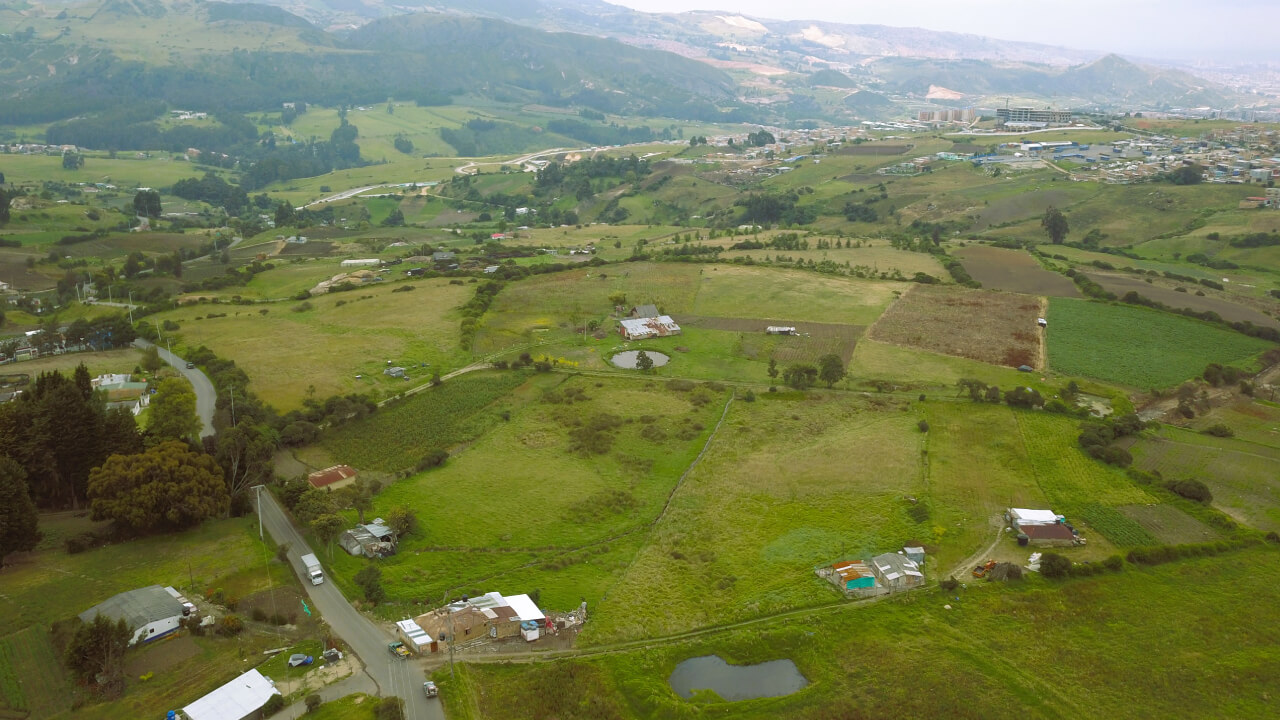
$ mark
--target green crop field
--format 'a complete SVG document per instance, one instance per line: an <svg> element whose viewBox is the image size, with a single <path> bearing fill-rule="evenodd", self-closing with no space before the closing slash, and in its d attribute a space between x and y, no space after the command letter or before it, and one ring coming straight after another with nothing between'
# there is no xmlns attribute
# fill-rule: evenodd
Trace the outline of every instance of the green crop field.
<svg viewBox="0 0 1280 720"><path fill-rule="evenodd" d="M815 612L674 643L597 656L538 663L464 664L456 679L443 670L435 675L451 718L592 718L596 719L698 717L770 718L895 717L989 717L1006 714L1033 717L1263 717L1272 713L1274 677L1270 670L1280 658L1280 631L1269 620L1275 591L1272 573L1280 573L1280 552L1261 548L1224 558L1199 559L1150 569L1128 566L1119 574L1051 584L1036 577L1005 587L971 583L966 590L943 594L933 589L906 600ZM666 683L680 660L714 653L737 665L791 658L810 685L787 697L722 703L708 694L697 700L681 700ZM1239 617L1255 618L1242 628ZM1218 661L1204 664L1206 653Z"/></svg>
<svg viewBox="0 0 1280 720"><path fill-rule="evenodd" d="M904 496L923 492L915 418L902 412L895 403L871 404L838 393L809 397L771 394L754 403L735 402L706 455L681 486L632 565L595 612L581 640L592 644L668 634L831 601L839 595L812 572L815 566L850 555L868 555L891 551L930 532L909 518Z"/></svg>
<svg viewBox="0 0 1280 720"><path fill-rule="evenodd" d="M539 587L545 607L571 611L585 596L594 603L636 550L637 535L659 514L668 493L702 447L726 401L725 392L701 386L682 391L651 380L571 378L556 374L535 376L520 402L507 401L509 416L440 467L391 484L375 497L373 513L383 514L400 505L415 509L422 530L401 542L398 554L380 562L388 595L399 601L431 606L445 592L525 592ZM367 561L337 551L331 561L333 575L344 587Z"/></svg>
<svg viewBox="0 0 1280 720"><path fill-rule="evenodd" d="M465 365L468 357L458 349L458 316L454 310L472 297L474 285L453 285L442 278L407 283L395 280L350 291L316 296L307 301L311 309L292 301L258 308L221 304L190 304L154 317L158 323L171 319L182 327L173 333L174 340L189 347L206 346L221 356L234 359L246 369L255 392L267 402L285 409L299 406L311 387L319 397L352 392L395 393L409 384L381 374L390 361L406 368L407 377L425 381L435 370L444 373ZM415 289L409 292L393 292L406 284Z"/></svg>
<svg viewBox="0 0 1280 720"><path fill-rule="evenodd" d="M1249 366L1255 356L1273 345L1205 322L1138 307L1066 298L1051 298L1049 307L1048 350L1050 367L1060 373L1085 376L1138 388L1166 388L1198 375L1211 362Z"/></svg>
<svg viewBox="0 0 1280 720"><path fill-rule="evenodd" d="M34 625L0 638L0 717L6 710L18 713L17 717L48 718L72 708L68 679L50 641L49 628L43 625Z"/></svg>
<svg viewBox="0 0 1280 720"><path fill-rule="evenodd" d="M364 421L343 426L324 437L323 444L334 458L357 467L391 472L412 468L429 450L450 448L478 437L499 421L499 406L505 406L534 391L533 387L547 384L542 380L530 383L531 387L516 391L529 377L517 372L504 373L470 373L451 380L438 387L423 391L386 406Z"/></svg>

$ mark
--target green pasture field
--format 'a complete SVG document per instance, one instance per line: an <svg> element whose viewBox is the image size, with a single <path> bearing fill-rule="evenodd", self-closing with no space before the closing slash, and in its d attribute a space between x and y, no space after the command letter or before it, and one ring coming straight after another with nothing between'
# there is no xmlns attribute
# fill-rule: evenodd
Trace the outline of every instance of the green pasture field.
<svg viewBox="0 0 1280 720"><path fill-rule="evenodd" d="M1175 234L1187 229L1188 223L1210 208L1232 210L1251 192L1246 186L1211 184L1207 185L1179 186L1163 183L1149 183L1116 186L1093 183L1070 183L1060 179L1054 191L1067 193L1062 199L1070 199L1069 203L1054 203L1067 217L1070 227L1068 239L1078 240L1095 228L1107 236L1102 242L1109 246L1129 246L1142 243L1167 234ZM1045 208L1040 207L1020 218L1008 217L1010 224L987 232L986 236L1041 239L1046 237L1040 224Z"/></svg>
<svg viewBox="0 0 1280 720"><path fill-rule="evenodd" d="M304 258L292 260L280 256L269 260L275 267L270 270L255 274L247 284L213 291L196 291L191 297L212 298L217 297L225 299L238 297L255 300L278 300L291 299L302 291L312 289L317 283L349 270L341 268L337 260ZM399 279L390 276L386 282L392 283ZM226 308L217 308L216 312L222 312Z"/></svg>
<svg viewBox="0 0 1280 720"><path fill-rule="evenodd" d="M700 281L691 310L695 315L717 317L758 318L782 317L803 321L858 325L868 325L876 320L893 298L893 292L903 290L901 283L832 277L808 272L735 265L711 265L700 273Z"/></svg>
<svg viewBox="0 0 1280 720"><path fill-rule="evenodd" d="M654 303L669 314L691 309L699 289L699 266L649 263L632 263L610 268L586 268L532 277L506 286L495 299L489 311L481 320L474 347L479 355L534 341L537 334L562 327L571 328L576 317L584 324L593 318L604 320L614 309L607 297L613 292L625 292L628 305ZM614 330L610 322L605 329Z"/></svg>
<svg viewBox="0 0 1280 720"><path fill-rule="evenodd" d="M1270 343L1200 321L1141 307L1101 303L1069 298L1051 298L1049 307L1048 354L1050 367L1058 372L1089 377L1137 388L1166 388L1196 376L1211 362L1251 366L1255 356L1269 347Z"/></svg>
<svg viewBox="0 0 1280 720"><path fill-rule="evenodd" d="M116 159L108 158L107 153L83 152L84 164L76 170L63 169L61 155L4 155L0 163L0 170L4 170L7 183L18 185L49 180L70 183L109 183L119 188L115 192L132 199L134 189L140 187L165 188L184 178L199 177L210 171L226 177L226 173L211 167L171 158L169 154L157 152L146 158L138 158L134 153L120 153Z"/></svg>
<svg viewBox="0 0 1280 720"><path fill-rule="evenodd" d="M928 469L929 537L923 541L933 544L939 570L948 574L957 570L955 563L993 542L1003 524L1003 512L1010 507L1049 507L1071 519L1088 538L1089 545L1064 551L1074 560L1099 560L1112 553L1110 543L1081 523L1080 509L1089 504L1120 504L1153 501L1122 473L1086 457L1075 445L1079 421L1068 417L967 401L930 402L919 409L930 428L926 442ZM1015 545L1010 535L1003 538L991 555L1003 559L1025 563L1025 551Z"/></svg>
<svg viewBox="0 0 1280 720"><path fill-rule="evenodd" d="M580 640L590 645L674 633L832 601L839 596L829 584L813 575L813 567L849 555L867 555L899 549L903 544L929 532L908 518L904 495L918 495L924 490L915 417L900 410L901 400L877 406L844 394L762 394L756 403L736 401L702 461L681 486L632 565L596 609Z"/></svg>
<svg viewBox="0 0 1280 720"><path fill-rule="evenodd" d="M910 278L916 273L921 272L949 281L949 276L934 256L927 254L901 250L869 241L860 248L849 248L793 251L763 250L732 250L721 253L720 257L727 259L746 257L762 262L766 257L775 258L782 255L800 260L819 262L827 260L856 267L868 268L874 275L900 273L903 277Z"/></svg>
<svg viewBox="0 0 1280 720"><path fill-rule="evenodd" d="M237 582L256 591L265 581L263 574L271 551L259 543L254 521L247 517L207 522L196 529L176 534L144 538L68 556L63 548L46 546L28 561L13 563L0 578L0 633L8 634L27 627L67 619L119 592L154 584L169 585L198 595L245 570L250 574ZM68 520L41 516L42 528Z"/></svg>
<svg viewBox="0 0 1280 720"><path fill-rule="evenodd" d="M442 594L500 589L506 593L540 591L544 606L571 611L585 596L593 605L635 551L639 536L659 513L669 492L700 450L719 417L727 397L724 392L700 386L685 392L648 379L575 378L557 374L537 376L525 396L509 403L510 420L496 425L441 467L391 484L375 496L373 515L383 515L401 504L415 510L422 530L401 541L398 554L379 563L391 599L433 607ZM331 573L344 588L350 588L352 576L368 561L336 551L330 561ZM602 433L613 439L596 450L572 450L574 433ZM601 416L617 417L621 424L604 431Z"/></svg>
<svg viewBox="0 0 1280 720"><path fill-rule="evenodd" d="M394 394L410 386L408 382L382 375L388 360L406 368L408 377L422 381L438 370L442 374L466 364L467 356L458 348L458 316L454 310L472 297L474 285L452 285L444 278L406 282L396 280L343 292L326 294L308 299L312 309L298 312L300 304L292 301L264 307L202 304L188 305L153 317L159 322L170 319L182 325L173 338L189 347L207 346L220 356L235 359L251 377L254 391L267 402L284 409L298 406L313 386L318 397L354 392ZM396 288L407 284L416 288L410 292L392 292ZM226 313L226 317L209 318L209 313Z"/></svg>
<svg viewBox="0 0 1280 720"><path fill-rule="evenodd" d="M355 694L325 703L316 711L308 714L308 720L376 720L376 709L379 699L362 694Z"/></svg>
<svg viewBox="0 0 1280 720"><path fill-rule="evenodd" d="M1263 531L1280 531L1280 484L1275 469L1280 463L1280 449L1243 440L1208 436L1171 426L1163 426L1154 437L1140 439L1129 448L1138 467L1159 472L1166 480L1199 479L1209 486L1214 498L1213 505L1237 520Z"/></svg>
<svg viewBox="0 0 1280 720"><path fill-rule="evenodd" d="M450 449L479 437L500 421L500 413L514 404L525 402L551 381L540 378L533 380L523 373L476 372L466 374L383 407L362 421L341 426L323 437L322 444L335 459L359 468L391 472L411 469L432 449Z"/></svg>
<svg viewBox="0 0 1280 720"><path fill-rule="evenodd" d="M106 351L73 353L58 355L48 355L31 360L0 365L0 373L25 373L31 375L33 381L41 373L58 371L69 377L80 363L84 363L93 377L103 374L132 372L141 362L142 354L140 350L131 347Z"/></svg>
<svg viewBox="0 0 1280 720"><path fill-rule="evenodd" d="M1120 573L1053 584L1037 577L1003 587L971 582L965 590L944 595L935 589L910 595L902 601L820 611L693 639L592 657L527 664L464 663L453 679L443 669L435 676L452 719L560 717L566 720L682 717L787 718L877 717L889 707L900 717L987 717L1006 714L1030 717L1259 717L1269 715L1280 631L1268 619L1277 594L1271 577L1280 570L1280 554L1260 548L1228 558L1203 558L1152 568L1128 566ZM666 682L680 660L714 653L737 665L791 658L810 685L789 697L722 703L707 695L690 702L677 697ZM1239 617L1258 618L1242 630Z"/></svg>

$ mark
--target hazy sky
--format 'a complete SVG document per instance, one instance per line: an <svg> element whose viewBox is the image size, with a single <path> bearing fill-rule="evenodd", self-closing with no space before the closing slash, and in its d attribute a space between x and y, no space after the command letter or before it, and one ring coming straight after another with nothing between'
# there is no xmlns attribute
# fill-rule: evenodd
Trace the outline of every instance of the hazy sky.
<svg viewBox="0 0 1280 720"><path fill-rule="evenodd" d="M1280 63L1280 45L1274 41L1280 25L1280 0L943 0L790 0L786 2L759 0L605 0L612 3L650 12L678 12L696 9L726 10L755 17L789 20L808 19L928 28L1157 58L1217 61L1258 61Z"/></svg>

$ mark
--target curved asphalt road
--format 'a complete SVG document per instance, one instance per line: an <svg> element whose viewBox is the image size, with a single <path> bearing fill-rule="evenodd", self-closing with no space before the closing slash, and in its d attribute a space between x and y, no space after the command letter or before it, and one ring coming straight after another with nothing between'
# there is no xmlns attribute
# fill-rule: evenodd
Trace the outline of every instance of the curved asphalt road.
<svg viewBox="0 0 1280 720"><path fill-rule="evenodd" d="M214 435L213 419L216 405L216 392L213 385L207 376L197 368L188 369L185 361L162 347L157 347L160 358L173 367L187 379L191 382L196 396L196 412L202 423L201 438ZM138 338L133 342L134 346L144 350L154 344L144 339Z"/></svg>
<svg viewBox="0 0 1280 720"><path fill-rule="evenodd" d="M336 585L328 578L319 585L312 585L300 561L301 555L312 552L272 495L260 492L260 510L264 527L277 543L290 543L288 557L313 605L332 629L364 663L366 673L374 680L381 696L399 696L405 700L406 718L413 720L444 720L445 716L440 699L428 699L423 695L422 685L426 677L420 660L395 658L387 650L387 644L394 639L390 632L380 627L350 605ZM317 554L328 575L324 554Z"/></svg>

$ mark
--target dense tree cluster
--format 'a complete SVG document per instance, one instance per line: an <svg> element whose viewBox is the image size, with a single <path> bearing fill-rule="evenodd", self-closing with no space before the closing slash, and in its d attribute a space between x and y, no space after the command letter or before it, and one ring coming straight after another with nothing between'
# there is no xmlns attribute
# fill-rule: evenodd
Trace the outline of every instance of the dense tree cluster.
<svg viewBox="0 0 1280 720"><path fill-rule="evenodd" d="M248 195L241 187L227 182L222 178L211 172L207 172L202 178L189 178L176 182L169 190L169 194L188 200L201 201L211 205L223 207L229 215L239 215L250 206Z"/></svg>
<svg viewBox="0 0 1280 720"><path fill-rule="evenodd" d="M111 455L102 466L91 471L88 486L88 493L93 520L112 520L118 529L127 533L181 530L197 525L204 520L225 515L229 511L230 499L221 469L212 457L192 449L181 441L167 440L144 452L127 455Z"/></svg>
<svg viewBox="0 0 1280 720"><path fill-rule="evenodd" d="M110 454L138 452L142 449L142 440L133 417L127 410L107 410L102 395L93 391L87 368L82 364L76 370L72 379L57 373L41 374L17 400L0 406L0 455L9 457L25 468L28 493L40 508L79 507L86 499L90 471L103 463Z"/></svg>

